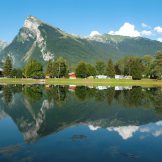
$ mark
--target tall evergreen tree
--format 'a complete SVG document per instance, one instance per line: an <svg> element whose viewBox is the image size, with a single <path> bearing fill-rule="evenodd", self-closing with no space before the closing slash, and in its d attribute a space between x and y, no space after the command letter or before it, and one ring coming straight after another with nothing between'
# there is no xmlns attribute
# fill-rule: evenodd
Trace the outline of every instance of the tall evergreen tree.
<svg viewBox="0 0 162 162"><path fill-rule="evenodd" d="M118 63L116 63L114 67L115 73L115 74L120 75L122 74L120 67Z"/></svg>
<svg viewBox="0 0 162 162"><path fill-rule="evenodd" d="M96 67L95 65L97 75L104 75L105 73L106 66L104 62L102 61L97 61L96 63Z"/></svg>
<svg viewBox="0 0 162 162"><path fill-rule="evenodd" d="M12 68L12 61L10 57L8 55L4 63L4 69L3 73L5 77L10 77L11 76Z"/></svg>
<svg viewBox="0 0 162 162"><path fill-rule="evenodd" d="M115 71L113 63L111 59L109 59L106 70L106 75L110 77L114 77L115 75Z"/></svg>
<svg viewBox="0 0 162 162"><path fill-rule="evenodd" d="M130 69L131 69L131 73L133 80L141 80L142 79L142 75L143 69L142 60L139 58L135 58L131 60Z"/></svg>
<svg viewBox="0 0 162 162"><path fill-rule="evenodd" d="M162 51L161 51L157 52L157 54L155 56L155 61L154 62L155 66L155 70L156 74L159 79L162 79Z"/></svg>

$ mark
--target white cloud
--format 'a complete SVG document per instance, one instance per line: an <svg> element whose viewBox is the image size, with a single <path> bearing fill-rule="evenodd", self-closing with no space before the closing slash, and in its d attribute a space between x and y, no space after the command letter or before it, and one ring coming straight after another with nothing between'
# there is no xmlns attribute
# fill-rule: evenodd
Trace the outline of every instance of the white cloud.
<svg viewBox="0 0 162 162"><path fill-rule="evenodd" d="M148 30L143 30L141 33L142 36L151 36L152 34L152 32Z"/></svg>
<svg viewBox="0 0 162 162"><path fill-rule="evenodd" d="M154 31L158 32L156 33L161 33L162 35L162 27L158 26L154 28Z"/></svg>
<svg viewBox="0 0 162 162"><path fill-rule="evenodd" d="M90 125L88 125L88 126L91 131L95 131L99 129L101 127Z"/></svg>
<svg viewBox="0 0 162 162"><path fill-rule="evenodd" d="M156 39L160 42L162 42L162 38L160 38Z"/></svg>
<svg viewBox="0 0 162 162"><path fill-rule="evenodd" d="M158 137L162 135L162 129L158 130L157 130L151 134L155 137Z"/></svg>
<svg viewBox="0 0 162 162"><path fill-rule="evenodd" d="M123 27L122 25L118 31L110 31L109 34L114 35L131 36L129 37L139 37L140 36L140 32L136 30L134 25L127 22L123 24Z"/></svg>
<svg viewBox="0 0 162 162"><path fill-rule="evenodd" d="M97 36L102 34L97 31L92 31L89 36L92 37Z"/></svg>
<svg viewBox="0 0 162 162"><path fill-rule="evenodd" d="M118 127L114 128L116 127L112 128L114 127L108 128L109 131L114 131L118 132L121 137L125 140L126 140L132 137L135 132L138 131L139 127L137 126L121 126L123 127Z"/></svg>
<svg viewBox="0 0 162 162"><path fill-rule="evenodd" d="M148 29L152 28L148 25L144 23L141 24L143 28L150 28Z"/></svg>
<svg viewBox="0 0 162 162"><path fill-rule="evenodd" d="M155 125L162 126L162 121L159 121L155 123L157 124ZM162 38L161 37L161 39L162 39Z"/></svg>

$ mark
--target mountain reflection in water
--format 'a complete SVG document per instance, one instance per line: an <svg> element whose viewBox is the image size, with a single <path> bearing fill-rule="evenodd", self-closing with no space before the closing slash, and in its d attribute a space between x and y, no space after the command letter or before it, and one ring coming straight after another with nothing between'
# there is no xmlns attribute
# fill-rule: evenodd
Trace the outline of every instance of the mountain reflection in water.
<svg viewBox="0 0 162 162"><path fill-rule="evenodd" d="M162 92L160 88L125 87L104 87L100 86L95 88L90 87L76 87L75 91L71 92L68 86L41 86L35 85L31 86L13 85L8 85L4 86L1 86L1 97L0 118L10 116L24 136L25 140L29 142L43 136L63 130L65 128L82 123L87 125L94 130L98 128L105 128L110 131L116 131L125 139L126 139L138 130L141 130L138 125L143 125L152 122L156 122L162 119Z"/></svg>
<svg viewBox="0 0 162 162"><path fill-rule="evenodd" d="M71 135L67 139L74 142L87 142L95 137L91 133L96 134L98 138L94 141L101 143L103 139L108 141L107 133L114 138L119 138L124 141L135 140L137 138L142 141L148 138L158 138L162 139L162 89L155 87L146 88L140 87L131 87L127 86L123 87L119 86L113 87L97 86L99 87L89 87L70 85L72 86L32 85L4 85L0 87L0 130L1 128L1 123L5 122L12 118L13 123L21 134L26 144L35 144L36 140L39 144L39 141L48 139L47 135L54 136L53 138L62 138L68 134L67 132L71 131ZM139 156L121 152L117 149L120 149L112 144L109 152L111 152L111 156L121 156L134 159L139 158ZM9 148L14 144L5 142L0 147L4 146L5 147L0 149L0 154L5 152L6 148ZM15 142L15 145L11 151L18 146ZM31 154L29 159L32 161ZM15 126L9 126L12 128ZM7 127L3 129L7 130ZM22 148L26 150L26 147ZM104 150L103 144L102 146Z"/></svg>

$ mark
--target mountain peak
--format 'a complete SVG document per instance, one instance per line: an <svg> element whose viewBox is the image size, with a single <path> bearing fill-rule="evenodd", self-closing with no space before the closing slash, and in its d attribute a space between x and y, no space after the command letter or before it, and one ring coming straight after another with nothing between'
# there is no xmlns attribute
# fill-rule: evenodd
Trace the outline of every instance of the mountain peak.
<svg viewBox="0 0 162 162"><path fill-rule="evenodd" d="M25 29L26 28L33 29L37 29L40 25L42 22L37 18L33 16L28 16L25 21L24 24Z"/></svg>

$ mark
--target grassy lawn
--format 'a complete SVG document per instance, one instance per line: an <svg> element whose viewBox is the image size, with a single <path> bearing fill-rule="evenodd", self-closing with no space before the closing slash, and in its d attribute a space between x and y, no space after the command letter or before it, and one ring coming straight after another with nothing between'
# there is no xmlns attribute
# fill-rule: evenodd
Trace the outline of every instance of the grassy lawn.
<svg viewBox="0 0 162 162"><path fill-rule="evenodd" d="M69 79L48 79L44 80L28 79L23 79L5 78L0 78L0 84L46 84L63 85L78 85L99 86L113 86L117 85L130 86L162 86L162 80L153 80L149 79L137 80L125 80L107 79L73 79L75 80Z"/></svg>

